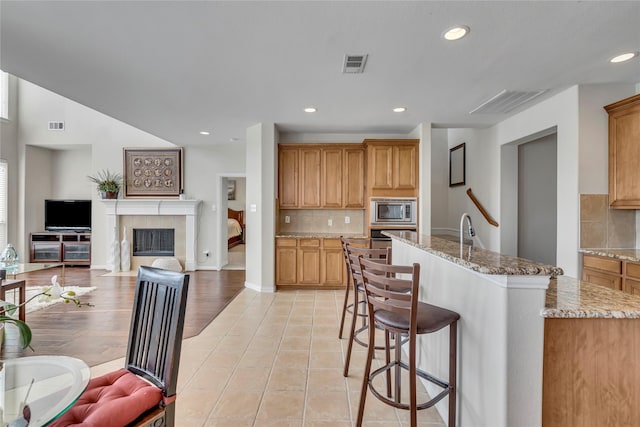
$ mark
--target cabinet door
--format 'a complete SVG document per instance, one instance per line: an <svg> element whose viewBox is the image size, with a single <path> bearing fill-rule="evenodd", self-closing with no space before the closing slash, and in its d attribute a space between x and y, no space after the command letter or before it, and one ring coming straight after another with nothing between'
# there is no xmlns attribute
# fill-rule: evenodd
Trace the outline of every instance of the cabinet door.
<svg viewBox="0 0 640 427"><path fill-rule="evenodd" d="M279 206L282 208L294 208L298 207L298 171L299 153L297 149L281 149L279 155L278 191L279 195Z"/></svg>
<svg viewBox="0 0 640 427"><path fill-rule="evenodd" d="M293 285L297 283L297 256L296 239L276 239L276 285Z"/></svg>
<svg viewBox="0 0 640 427"><path fill-rule="evenodd" d="M52 242L44 243L46 242L32 242L31 249L31 262L61 262L61 243Z"/></svg>
<svg viewBox="0 0 640 427"><path fill-rule="evenodd" d="M320 190L321 184L321 149L300 149L300 174L302 178L300 184L300 192L299 207L306 208L319 208L321 204Z"/></svg>
<svg viewBox="0 0 640 427"><path fill-rule="evenodd" d="M626 278L625 281L624 291L633 295L637 295L640 296L640 281Z"/></svg>
<svg viewBox="0 0 640 427"><path fill-rule="evenodd" d="M640 208L640 172L637 167L640 162L640 119L640 94L604 108L609 112L609 201L612 208L619 208L636 209Z"/></svg>
<svg viewBox="0 0 640 427"><path fill-rule="evenodd" d="M320 239L300 239L299 242L297 265L298 263L298 282L301 284L320 284Z"/></svg>
<svg viewBox="0 0 640 427"><path fill-rule="evenodd" d="M322 149L322 184L321 188L322 196L322 207L331 208L342 208L343 204L342 184L343 170L343 150L339 148L337 149Z"/></svg>
<svg viewBox="0 0 640 427"><path fill-rule="evenodd" d="M582 280L599 285L607 287L611 289L618 290L622 290L622 283L621 276L587 268L583 268Z"/></svg>
<svg viewBox="0 0 640 427"><path fill-rule="evenodd" d="M326 286L345 286L345 274L346 268L341 244L339 239L324 239L323 242L322 261L321 266L321 283Z"/></svg>
<svg viewBox="0 0 640 427"><path fill-rule="evenodd" d="M356 149L345 149L344 154L344 171L343 175L344 187L344 195L343 199L345 208L364 208L364 197L365 189L364 180L365 172L364 149L358 148Z"/></svg>
<svg viewBox="0 0 640 427"><path fill-rule="evenodd" d="M90 244L86 243L63 243L62 256L62 261L66 263L86 263L90 262Z"/></svg>
<svg viewBox="0 0 640 427"><path fill-rule="evenodd" d="M389 189L393 188L393 146L380 146L374 145L369 147L369 165L371 169L369 176L371 181L369 184L372 190Z"/></svg>
<svg viewBox="0 0 640 427"><path fill-rule="evenodd" d="M415 190L417 187L418 176L417 175L417 146L413 145L402 145L398 146L394 146L393 155L394 164L393 189L404 189Z"/></svg>

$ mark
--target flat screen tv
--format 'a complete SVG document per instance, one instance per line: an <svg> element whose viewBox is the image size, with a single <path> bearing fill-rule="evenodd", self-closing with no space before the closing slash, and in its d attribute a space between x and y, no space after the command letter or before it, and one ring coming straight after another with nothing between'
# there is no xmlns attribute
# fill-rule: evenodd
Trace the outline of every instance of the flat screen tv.
<svg viewBox="0 0 640 427"><path fill-rule="evenodd" d="M45 230L50 231L91 231L91 200L45 200Z"/></svg>

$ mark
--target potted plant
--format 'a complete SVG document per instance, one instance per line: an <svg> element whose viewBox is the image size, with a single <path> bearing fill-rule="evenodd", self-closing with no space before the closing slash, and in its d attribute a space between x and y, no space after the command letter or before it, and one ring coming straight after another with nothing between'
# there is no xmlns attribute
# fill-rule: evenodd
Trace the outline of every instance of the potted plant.
<svg viewBox="0 0 640 427"><path fill-rule="evenodd" d="M97 188L102 199L117 199L120 188L122 184L122 176L118 173L113 173L108 170L102 170L93 176L88 176L89 180L97 184Z"/></svg>

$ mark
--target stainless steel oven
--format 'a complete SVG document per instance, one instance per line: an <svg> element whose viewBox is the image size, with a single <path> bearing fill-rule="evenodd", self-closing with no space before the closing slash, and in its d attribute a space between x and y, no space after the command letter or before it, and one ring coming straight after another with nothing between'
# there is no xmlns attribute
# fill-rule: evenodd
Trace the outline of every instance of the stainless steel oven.
<svg viewBox="0 0 640 427"><path fill-rule="evenodd" d="M370 198L370 226L383 226L387 225L400 226L417 226L417 198Z"/></svg>
<svg viewBox="0 0 640 427"><path fill-rule="evenodd" d="M372 248L383 248L391 246L391 238L390 238L383 234L382 235L383 231L418 231L415 227L411 228L374 228L370 229L370 238L372 242Z"/></svg>

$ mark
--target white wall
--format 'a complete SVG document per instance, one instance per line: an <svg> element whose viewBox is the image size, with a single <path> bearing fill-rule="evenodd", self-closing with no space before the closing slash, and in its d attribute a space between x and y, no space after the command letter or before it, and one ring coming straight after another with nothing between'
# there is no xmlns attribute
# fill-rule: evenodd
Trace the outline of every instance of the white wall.
<svg viewBox="0 0 640 427"><path fill-rule="evenodd" d="M247 129L246 173L247 187L246 203L247 207L245 220L247 233L246 240L246 257L247 261L245 286L260 291L275 292L275 219L277 178L277 133L274 123L259 123Z"/></svg>
<svg viewBox="0 0 640 427"><path fill-rule="evenodd" d="M8 162L8 224L7 237L8 241L14 245L18 251L22 251L19 236L22 236L23 224L19 219L19 188L15 183L19 182L18 130L17 117L18 80L15 76L9 75L8 86L8 121L0 120L0 157Z"/></svg>
<svg viewBox="0 0 640 427"><path fill-rule="evenodd" d="M432 234L436 234L446 232L449 225L448 194L449 194L448 179L448 133L446 129L431 129L431 136L431 223ZM422 233L426 232L423 228Z"/></svg>
<svg viewBox="0 0 640 427"><path fill-rule="evenodd" d="M91 168L91 146L87 145L77 145L68 150L50 150L51 164L52 169L51 176L51 192L50 197L54 199L91 199L93 192L97 191L94 184L87 179L86 176L96 174Z"/></svg>
<svg viewBox="0 0 640 427"><path fill-rule="evenodd" d="M608 115L603 107L633 95L635 86L628 84L609 85L600 84L598 85L588 85L580 86L579 97L579 119L580 139L579 162L579 194L608 194Z"/></svg>

